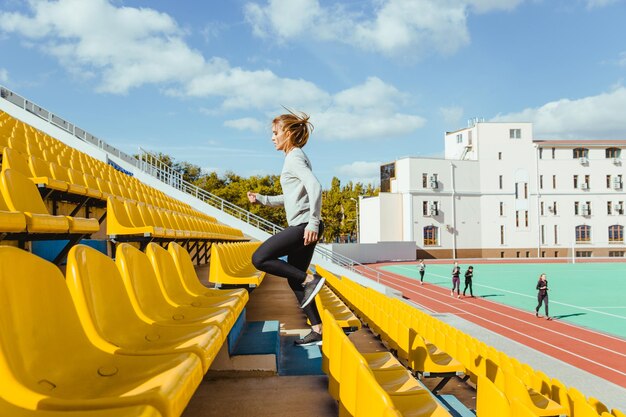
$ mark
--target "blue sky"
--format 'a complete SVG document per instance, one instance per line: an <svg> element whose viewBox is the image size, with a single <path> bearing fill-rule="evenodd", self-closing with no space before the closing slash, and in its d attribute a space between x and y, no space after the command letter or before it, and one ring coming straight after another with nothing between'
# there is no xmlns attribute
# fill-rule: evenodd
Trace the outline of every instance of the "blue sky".
<svg viewBox="0 0 626 417"><path fill-rule="evenodd" d="M444 132L466 127L468 119L534 122L536 139L626 139L626 0L350 0L333 2L318 0L107 0L0 0L0 83L127 152L136 153L139 147L156 152L163 152L221 174L229 170L244 176L280 173L283 157L271 144L270 121L284 106L309 113L316 129L305 149L324 188L335 175L342 181L378 182L379 164L406 156L442 156Z"/></svg>

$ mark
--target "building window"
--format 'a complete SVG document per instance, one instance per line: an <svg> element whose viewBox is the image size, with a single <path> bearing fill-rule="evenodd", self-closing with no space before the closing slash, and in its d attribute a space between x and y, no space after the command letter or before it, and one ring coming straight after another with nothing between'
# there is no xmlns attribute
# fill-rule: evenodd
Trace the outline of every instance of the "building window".
<svg viewBox="0 0 626 417"><path fill-rule="evenodd" d="M503 177L501 174L499 177L499 189L503 189Z"/></svg>
<svg viewBox="0 0 626 417"><path fill-rule="evenodd" d="M606 158L620 158L621 150L618 148L611 147L613 148L608 148L605 150L605 154Z"/></svg>
<svg viewBox="0 0 626 417"><path fill-rule="evenodd" d="M541 225L541 244L545 244L545 225Z"/></svg>
<svg viewBox="0 0 626 417"><path fill-rule="evenodd" d="M524 183L524 199L528 199L528 184L526 183Z"/></svg>
<svg viewBox="0 0 626 417"><path fill-rule="evenodd" d="M574 203L574 214L577 215L579 214L579 202L577 201L575 202Z"/></svg>
<svg viewBox="0 0 626 417"><path fill-rule="evenodd" d="M505 241L505 227L506 226L502 225L500 227L500 244L503 245L504 245Z"/></svg>
<svg viewBox="0 0 626 417"><path fill-rule="evenodd" d="M500 253L500 258L504 258L505 253L506 252L502 251Z"/></svg>
<svg viewBox="0 0 626 417"><path fill-rule="evenodd" d="M554 243L557 244L559 243L558 238L558 225L554 225ZM556 257L558 252L555 252L555 257Z"/></svg>
<svg viewBox="0 0 626 417"><path fill-rule="evenodd" d="M528 258L530 257L530 251L526 251L525 254L527 259Z"/></svg>
<svg viewBox="0 0 626 417"><path fill-rule="evenodd" d="M551 148L551 153L552 159L555 159L555 148L553 148L555 147Z"/></svg>
<svg viewBox="0 0 626 417"><path fill-rule="evenodd" d="M472 145L472 131L470 131L472 130L468 131L468 145Z"/></svg>
<svg viewBox="0 0 626 417"><path fill-rule="evenodd" d="M544 201L540 202L540 215L542 215L543 217L544 213L544 202L542 202Z"/></svg>
<svg viewBox="0 0 626 417"><path fill-rule="evenodd" d="M504 214L504 204L505 203L501 202L499 204L499 212L500 216L503 216Z"/></svg>
<svg viewBox="0 0 626 417"><path fill-rule="evenodd" d="M380 171L381 179L381 187L380 192L391 192L391 179L395 179L395 162L389 164L381 165Z"/></svg>
<svg viewBox="0 0 626 417"><path fill-rule="evenodd" d="M518 187L519 189L519 184L517 183L515 183L515 199L518 199L519 198Z"/></svg>
<svg viewBox="0 0 626 417"><path fill-rule="evenodd" d="M585 175L584 180L585 183L588 190L590 187L590 175Z"/></svg>
<svg viewBox="0 0 626 417"><path fill-rule="evenodd" d="M610 215L612 214L612 203L613 202L609 201L607 203L607 214Z"/></svg>
<svg viewBox="0 0 626 417"><path fill-rule="evenodd" d="M588 156L588 149L586 148L576 148L574 149L573 150L573 157L574 159L583 158L587 158Z"/></svg>
<svg viewBox="0 0 626 417"><path fill-rule="evenodd" d="M557 203L555 200L553 203L552 210L554 215L557 215Z"/></svg>
<svg viewBox="0 0 626 417"><path fill-rule="evenodd" d="M545 258L546 252L545 251L541 251L541 257L544 258Z"/></svg>
<svg viewBox="0 0 626 417"><path fill-rule="evenodd" d="M540 189L543 189L543 175L540 175L539 180L539 185Z"/></svg>
<svg viewBox="0 0 626 417"><path fill-rule="evenodd" d="M617 214L622 215L624 214L624 202L622 201L620 201L616 204L615 209Z"/></svg>
<svg viewBox="0 0 626 417"><path fill-rule="evenodd" d="M609 189L611 188L611 175L609 174L610 175L606 175L606 188Z"/></svg>
<svg viewBox="0 0 626 417"><path fill-rule="evenodd" d="M457 134L456 137L457 144L458 144L462 143L463 139L463 138L462 134Z"/></svg>
<svg viewBox="0 0 626 417"><path fill-rule="evenodd" d="M576 251L576 257L587 258L591 257L592 255L592 251Z"/></svg>
<svg viewBox="0 0 626 417"><path fill-rule="evenodd" d="M591 240L591 235L590 237L591 230L591 226L587 225L580 225L575 227L575 230L576 242L590 242Z"/></svg>
<svg viewBox="0 0 626 417"><path fill-rule="evenodd" d="M510 140L511 139L521 139L521 129L509 129Z"/></svg>
<svg viewBox="0 0 626 417"><path fill-rule="evenodd" d="M608 257L624 257L625 255L625 251L609 251Z"/></svg>
<svg viewBox="0 0 626 417"><path fill-rule="evenodd" d="M428 201L423 201L422 204L422 212L423 216L428 216Z"/></svg>
<svg viewBox="0 0 626 417"><path fill-rule="evenodd" d="M582 215L590 216L591 214L591 203L592 202L588 201L583 205L582 211Z"/></svg>
<svg viewBox="0 0 626 417"><path fill-rule="evenodd" d="M514 212L516 213L516 227L519 227L519 211Z"/></svg>
<svg viewBox="0 0 626 417"><path fill-rule="evenodd" d="M609 242L612 243L623 243L624 239L624 227L620 225L611 225L608 229Z"/></svg>
<svg viewBox="0 0 626 417"><path fill-rule="evenodd" d="M574 175L573 178L573 185L574 189L577 189L578 187L578 175Z"/></svg>
<svg viewBox="0 0 626 417"><path fill-rule="evenodd" d="M438 228L435 226L430 225L432 226L426 226L423 230L423 234L424 246L437 246L438 244Z"/></svg>
<svg viewBox="0 0 626 417"><path fill-rule="evenodd" d="M553 189L556 189L556 175L553 175L552 178L552 183Z"/></svg>
<svg viewBox="0 0 626 417"><path fill-rule="evenodd" d="M543 152L543 148L539 148L539 159L542 159Z"/></svg>
<svg viewBox="0 0 626 417"><path fill-rule="evenodd" d="M528 227L529 223L529 217L527 209L525 212L525 227Z"/></svg>
<svg viewBox="0 0 626 417"><path fill-rule="evenodd" d="M502 158L502 152L498 152L498 160L501 160Z"/></svg>
<svg viewBox="0 0 626 417"><path fill-rule="evenodd" d="M427 173L423 173L422 176L422 186L423 188L427 188L428 186L428 175Z"/></svg>

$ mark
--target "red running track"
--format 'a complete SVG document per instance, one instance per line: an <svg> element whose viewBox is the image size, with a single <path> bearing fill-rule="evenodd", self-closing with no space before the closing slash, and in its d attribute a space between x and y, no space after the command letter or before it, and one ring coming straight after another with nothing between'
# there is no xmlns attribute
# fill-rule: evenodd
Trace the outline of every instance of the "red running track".
<svg viewBox="0 0 626 417"><path fill-rule="evenodd" d="M450 296L450 289L427 283L421 285L415 280L383 270L384 276L380 275L380 283L394 289L401 291L406 298L436 313L449 313L454 314L485 328L607 380L626 389L626 340L556 320L549 321L544 318L537 318L534 314L487 300L482 298L458 298ZM368 267L377 269L384 264L368 265ZM360 271L365 276L371 275L371 271Z"/></svg>

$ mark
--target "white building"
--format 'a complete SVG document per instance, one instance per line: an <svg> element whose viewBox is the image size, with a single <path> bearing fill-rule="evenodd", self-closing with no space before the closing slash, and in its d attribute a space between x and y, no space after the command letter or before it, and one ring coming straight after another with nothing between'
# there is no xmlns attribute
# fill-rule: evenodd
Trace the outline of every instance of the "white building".
<svg viewBox="0 0 626 417"><path fill-rule="evenodd" d="M360 204L360 243L372 243L383 241L415 241L417 248L417 257L459 258L476 257L494 258L559 257L571 256L574 249L577 256L623 257L625 253L624 232L626 195L623 186L626 174L622 161L626 140L553 141L533 140L532 123L495 123L474 121L469 127L445 134L445 159L407 157L381 166L381 194L377 197L361 199Z"/></svg>

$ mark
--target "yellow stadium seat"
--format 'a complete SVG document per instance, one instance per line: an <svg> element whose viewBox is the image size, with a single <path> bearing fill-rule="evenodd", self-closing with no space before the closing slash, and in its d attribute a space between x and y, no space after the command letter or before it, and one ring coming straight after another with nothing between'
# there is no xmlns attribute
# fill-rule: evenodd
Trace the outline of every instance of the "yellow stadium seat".
<svg viewBox="0 0 626 417"><path fill-rule="evenodd" d="M218 327L208 325L200 329L192 331L183 327L162 326L157 323L144 321L138 316L133 307L121 276L113 260L107 256L88 246L76 245L69 251L66 275L66 280L83 326L91 342L103 350L111 353L131 355L150 355L168 353L190 352L196 354L201 359L204 372L207 372L213 360L221 347L222 336Z"/></svg>
<svg viewBox="0 0 626 417"><path fill-rule="evenodd" d="M138 405L152 405L165 417L179 417L202 378L202 367L198 357L187 353L153 356L134 356L112 355L91 344L82 327L63 276L56 266L28 252L12 247L0 247L0 387L0 397L10 399L16 406L27 409L74 410L96 409Z"/></svg>
<svg viewBox="0 0 626 417"><path fill-rule="evenodd" d="M537 416L564 416L568 415L569 411L566 407L562 406L549 398L533 390L526 387L522 381L512 372L504 372L505 387L506 389L505 394L510 401L517 399L525 406L531 410Z"/></svg>
<svg viewBox="0 0 626 417"><path fill-rule="evenodd" d="M50 164L50 168L53 178L59 181L62 181L68 184L68 188L67 192L71 194L80 195L87 195L87 188L83 185L76 183L74 183L70 177L69 168L52 162Z"/></svg>
<svg viewBox="0 0 626 417"><path fill-rule="evenodd" d="M168 302L158 281L149 260L145 254L128 244L120 244L117 249L116 265L120 271L128 290L133 291L133 307L151 320L167 325L188 324L212 324L220 327L223 338L227 336L235 320L233 313L228 308L200 309L195 307L177 306Z"/></svg>
<svg viewBox="0 0 626 417"><path fill-rule="evenodd" d="M426 395L430 395L430 391L426 390L398 361L398 367L383 369L372 369L347 336L341 339L342 344L341 349L340 366L341 370L339 382L339 398L342 406L353 416L357 407L358 367L364 365L372 372L378 384L385 392L407 392L420 393Z"/></svg>
<svg viewBox="0 0 626 417"><path fill-rule="evenodd" d="M419 391L413 391L394 393L387 392L379 385L370 369L365 365L360 365L358 369L357 384L357 391L356 412L353 417L364 417L379 416L383 415L388 408L396 408L401 415L408 416L451 417L451 414L441 405L427 392Z"/></svg>
<svg viewBox="0 0 626 417"><path fill-rule="evenodd" d="M438 374L453 374L462 375L466 368L457 360L453 358L445 352L432 353L426 343L423 337L417 334L413 328L409 329L410 334L411 348L409 352L409 366L415 371L424 374L424 376L435 376Z"/></svg>
<svg viewBox="0 0 626 417"><path fill-rule="evenodd" d="M88 184L83 172L70 168L69 167L68 171L71 182L78 185L84 187L85 191L84 195L91 198L100 199L102 198L102 192L98 189L97 184Z"/></svg>
<svg viewBox="0 0 626 417"><path fill-rule="evenodd" d="M0 415L6 417L161 417L161 415L154 407L141 405L132 407L128 407L114 408L98 410L52 411L37 409L27 409L13 405L0 397Z"/></svg>
<svg viewBox="0 0 626 417"><path fill-rule="evenodd" d="M146 246L145 252L152 265L156 276L167 298L177 305L187 305L202 308L230 308L237 318L242 311L244 306L240 301L238 297L232 297L227 295L210 297L192 295L185 290L175 265L174 261L167 250L154 243L151 243Z"/></svg>
<svg viewBox="0 0 626 417"><path fill-rule="evenodd" d="M615 417L626 417L626 414L622 412L621 411L616 409L612 409L611 412L611 414ZM602 417L604 417L603 415Z"/></svg>
<svg viewBox="0 0 626 417"><path fill-rule="evenodd" d="M194 295L214 296L221 295L238 296L245 305L249 299L248 291L244 289L232 289L228 290L218 289L211 289L204 286L198 278L190 254L180 245L175 242L168 243L168 251L173 259L179 276L187 292Z"/></svg>
<svg viewBox="0 0 626 417"><path fill-rule="evenodd" d="M516 417L511 414L510 404L506 396L501 390L497 388L495 384L484 375L480 375L478 378L476 398L476 405L477 417Z"/></svg>
<svg viewBox="0 0 626 417"><path fill-rule="evenodd" d="M68 190L69 186L67 183L54 179L50 170L49 164L48 162L33 155L29 159L29 163L31 171L34 176L30 179L39 186L43 186L47 188L64 192Z"/></svg>
<svg viewBox="0 0 626 417"><path fill-rule="evenodd" d="M2 192L0 192L0 233L18 233L26 231L26 218L24 214L20 212L15 211L11 211L6 203Z"/></svg>
<svg viewBox="0 0 626 417"><path fill-rule="evenodd" d="M568 396L570 401L571 409L571 414L575 417L597 417L599 414L594 406L588 402L584 395L579 391L575 388L571 387L568 390Z"/></svg>
<svg viewBox="0 0 626 417"><path fill-rule="evenodd" d="M219 285L220 284L250 285L259 286L263 279L266 273L256 270L252 264L251 259L252 254L258 245L254 243L240 244L233 248L229 248L229 244L214 243L211 247L211 260L209 274L209 281ZM245 262L239 262L240 254L247 258Z"/></svg>

